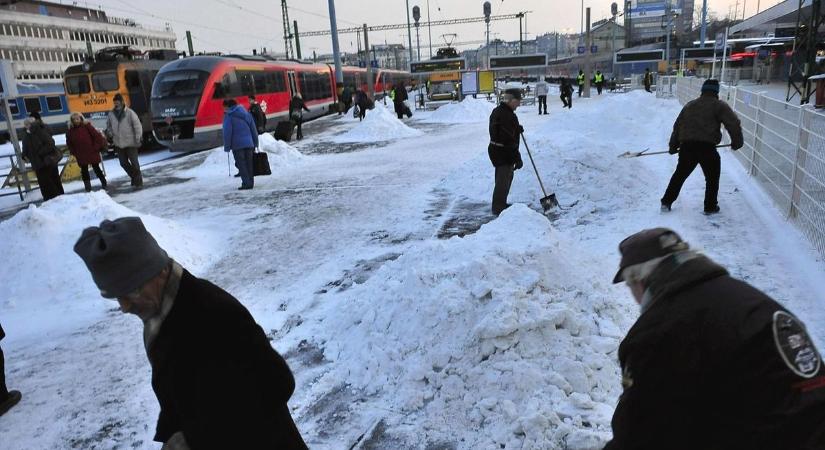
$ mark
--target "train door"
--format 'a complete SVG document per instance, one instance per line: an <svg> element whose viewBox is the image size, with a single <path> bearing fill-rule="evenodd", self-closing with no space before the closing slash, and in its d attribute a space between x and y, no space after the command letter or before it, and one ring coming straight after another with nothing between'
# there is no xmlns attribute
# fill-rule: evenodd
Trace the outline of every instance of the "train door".
<svg viewBox="0 0 825 450"><path fill-rule="evenodd" d="M144 93L143 85L140 74L137 70L126 70L125 73L126 88L129 96L130 104L130 108L136 112L140 116L145 115L149 110L148 100Z"/></svg>
<svg viewBox="0 0 825 450"><path fill-rule="evenodd" d="M290 98L294 97L296 95L295 94L299 93L297 86L296 79L296 75L294 71L288 71L287 73L290 92Z"/></svg>

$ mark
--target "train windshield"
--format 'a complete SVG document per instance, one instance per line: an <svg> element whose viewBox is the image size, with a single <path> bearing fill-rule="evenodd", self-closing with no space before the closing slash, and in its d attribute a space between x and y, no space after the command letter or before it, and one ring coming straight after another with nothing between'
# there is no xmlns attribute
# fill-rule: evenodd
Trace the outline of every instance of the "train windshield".
<svg viewBox="0 0 825 450"><path fill-rule="evenodd" d="M206 81L209 76L208 72L193 70L182 70L180 71L172 71L158 74L153 84L152 91L152 98L156 99L173 97L194 96L200 96L204 87Z"/></svg>
<svg viewBox="0 0 825 450"><path fill-rule="evenodd" d="M67 93L72 95L85 94L90 92L90 84L88 76L84 74L85 75L73 76L69 76L65 77Z"/></svg>
<svg viewBox="0 0 825 450"><path fill-rule="evenodd" d="M103 92L114 91L119 88L119 84L117 74L116 72L105 72L101 73L97 73L92 75L92 81L93 87L96 92Z"/></svg>

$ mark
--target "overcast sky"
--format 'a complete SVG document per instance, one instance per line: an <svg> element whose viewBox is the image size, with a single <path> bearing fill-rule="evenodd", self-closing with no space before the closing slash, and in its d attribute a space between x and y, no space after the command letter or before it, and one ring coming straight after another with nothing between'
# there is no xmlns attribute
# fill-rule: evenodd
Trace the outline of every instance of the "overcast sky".
<svg viewBox="0 0 825 450"><path fill-rule="evenodd" d="M109 15L134 18L138 23L157 27L169 23L178 36L177 46L181 51L186 48L185 30L192 31L195 51L211 51L251 53L251 49L265 47L282 53L284 48L280 0L113 0L98 0L87 3L91 7L100 5ZM556 30L564 32L578 32L581 25L581 2L577 0L491 0L493 16L531 10L526 19L527 38ZM372 25L406 23L405 0L335 0L339 29L365 24ZM329 29L328 0L288 0L290 20L298 20L299 32ZM483 15L482 0L429 0L429 12L431 20L442 20ZM470 43L459 48L476 48L485 35L484 23L432 28L433 48L443 46L444 39ZM491 21L491 39L518 40L518 20ZM300 39L304 58L316 50L319 54L331 52L331 37L325 36ZM370 33L370 43L407 43L406 29ZM592 22L610 15L610 4L615 0L584 0L585 7L591 7ZM739 0L739 10L745 6L748 17L756 12L757 4L763 9L776 4L780 0ZM737 0L708 0L709 9L724 17ZM356 34L340 34L341 51L356 51ZM427 28L420 28L421 58L429 56ZM410 8L417 5L421 8L422 22L427 20L427 0L409 0ZM413 48L417 48L414 26L412 32ZM696 0L696 9L701 8L701 0ZM441 36L454 33L458 36Z"/></svg>

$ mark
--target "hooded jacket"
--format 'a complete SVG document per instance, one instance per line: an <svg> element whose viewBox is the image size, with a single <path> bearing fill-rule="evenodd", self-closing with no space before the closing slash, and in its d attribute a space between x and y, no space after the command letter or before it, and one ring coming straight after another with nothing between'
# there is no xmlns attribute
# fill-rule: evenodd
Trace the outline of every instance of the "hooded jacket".
<svg viewBox="0 0 825 450"><path fill-rule="evenodd" d="M143 133L143 129L138 115L130 108L124 105L122 111L113 110L108 113L107 122L106 134L112 138L113 145L117 148L135 148L140 147Z"/></svg>
<svg viewBox="0 0 825 450"><path fill-rule="evenodd" d="M224 114L223 125L223 135L224 149L227 153L231 150L253 149L258 147L258 134L256 124L251 114L239 105L235 105Z"/></svg>
<svg viewBox="0 0 825 450"><path fill-rule="evenodd" d="M669 144L671 148L677 148L681 143L690 142L700 142L718 145L723 137L719 126L724 125L730 135L732 148L736 150L743 146L743 135L740 120L734 111L723 101L711 93L703 93L700 97L687 103L681 111L674 124Z"/></svg>
<svg viewBox="0 0 825 450"><path fill-rule="evenodd" d="M30 127L23 137L22 154L25 158L29 160L34 170L39 170L50 165L45 158L58 150L48 128L36 121L29 126Z"/></svg>
<svg viewBox="0 0 825 450"><path fill-rule="evenodd" d="M612 420L614 437L604 450L689 450L775 450L782 449L809 450L825 448L825 375L819 354L801 322L775 301L753 287L729 276L726 270L706 257L689 251L673 254L661 262L648 278L642 313L619 347L623 391Z"/></svg>

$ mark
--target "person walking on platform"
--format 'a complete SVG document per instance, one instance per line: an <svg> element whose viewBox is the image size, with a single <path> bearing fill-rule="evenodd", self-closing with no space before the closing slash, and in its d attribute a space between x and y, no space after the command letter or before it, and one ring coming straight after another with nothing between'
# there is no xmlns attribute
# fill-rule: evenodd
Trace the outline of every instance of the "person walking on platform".
<svg viewBox="0 0 825 450"><path fill-rule="evenodd" d="M490 142L488 146L488 155L495 169L495 183L492 200L492 213L497 216L509 206L507 199L515 171L523 167L523 162L519 151L520 137L523 129L519 122L515 112L521 102L522 94L519 89L507 89L504 94L503 100L492 112L490 116L489 127Z"/></svg>
<svg viewBox="0 0 825 450"><path fill-rule="evenodd" d="M598 69L595 74L593 79L595 86L596 86L598 95L601 95L604 85L604 80L605 82L604 76Z"/></svg>
<svg viewBox="0 0 825 450"><path fill-rule="evenodd" d="M585 84L585 75L582 69L581 71L580 69L579 73L576 78L578 87L578 97L581 97Z"/></svg>
<svg viewBox="0 0 825 450"><path fill-rule="evenodd" d="M560 86L560 98L563 104L563 107L572 108L572 98L574 90L572 85L570 81L566 78L562 78Z"/></svg>
<svg viewBox="0 0 825 450"><path fill-rule="evenodd" d="M250 105L248 111L252 116L255 122L258 133L261 134L266 131L266 125L267 119L265 114L260 104L256 101L256 97L253 95L249 95L248 100Z"/></svg>
<svg viewBox="0 0 825 450"><path fill-rule="evenodd" d="M74 156L81 171L81 178L83 181L86 193L92 190L89 166L91 165L103 189L107 189L107 181L100 165L102 161L101 156L101 152L106 146L106 139L90 122L86 121L82 114L78 113L72 113L70 119L70 124L69 129L66 134L66 142L70 152Z"/></svg>
<svg viewBox="0 0 825 450"><path fill-rule="evenodd" d="M687 103L675 121L669 144L669 154L679 154L678 164L665 193L661 200L661 210L665 212L670 211L673 203L677 198L684 183L696 167L700 165L705 176L706 186L704 205L704 214L714 214L720 211L717 200L721 167L720 157L716 147L722 140L720 125L724 125L730 136L732 149L737 150L743 146L743 136L740 120L728 104L718 98L719 90L719 80L711 79L703 83L700 97Z"/></svg>
<svg viewBox="0 0 825 450"><path fill-rule="evenodd" d="M398 119L403 119L407 108L405 101L408 99L408 94L403 82L404 81L398 81L393 88L392 93L392 97L394 108L396 114Z"/></svg>
<svg viewBox="0 0 825 450"><path fill-rule="evenodd" d="M138 151L141 145L143 130L139 117L132 109L125 105L122 95L117 93L113 99L113 110L109 112L107 119L106 135L111 139L122 167L131 180L131 186L139 189L144 185L138 157Z"/></svg>
<svg viewBox="0 0 825 450"><path fill-rule="evenodd" d="M643 80L644 87L646 91L646 92L651 93L651 88L653 80L653 76L649 68L647 68L644 75Z"/></svg>
<svg viewBox="0 0 825 450"><path fill-rule="evenodd" d="M232 151L243 184L237 189L242 190L254 189L254 150L259 144L256 125L251 115L233 99L225 99L223 103L224 115L222 132L225 152Z"/></svg>
<svg viewBox="0 0 825 450"><path fill-rule="evenodd" d="M44 201L48 201L64 193L59 170L59 163L64 155L57 147L49 129L34 117L27 117L23 123L26 130L22 140L22 156L25 161L30 163L34 171Z"/></svg>
<svg viewBox="0 0 825 450"><path fill-rule="evenodd" d="M303 139L302 127L303 119L303 111L311 111L307 107L300 93L295 93L295 94L290 101L289 106L289 115L291 120L295 122L297 127L296 134L296 138L299 140Z"/></svg>
<svg viewBox="0 0 825 450"><path fill-rule="evenodd" d="M538 105L538 113L539 115L543 114L547 115L547 97L549 90L548 84L546 79L539 79L536 85L535 92L537 97Z"/></svg>

